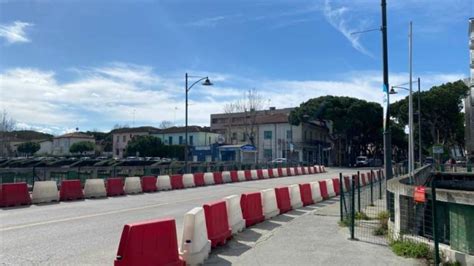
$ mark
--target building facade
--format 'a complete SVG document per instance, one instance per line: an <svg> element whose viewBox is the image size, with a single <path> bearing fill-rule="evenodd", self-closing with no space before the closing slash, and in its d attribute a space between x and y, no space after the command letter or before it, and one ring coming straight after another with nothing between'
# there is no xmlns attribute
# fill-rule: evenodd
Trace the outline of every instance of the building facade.
<svg viewBox="0 0 474 266"><path fill-rule="evenodd" d="M139 136L152 135L160 132L160 129L148 126L142 126L144 127L126 128L115 129L111 131L113 142L113 156L117 158L124 158L126 150L128 144L135 136Z"/></svg>
<svg viewBox="0 0 474 266"><path fill-rule="evenodd" d="M267 110L240 113L220 114L211 114L211 130L221 134L224 138L226 143L225 148L233 146L246 145L255 146L256 150L256 161L261 162L267 162L279 158L285 158L292 161L330 164L332 155L332 142L329 136L331 129L331 124L326 121L310 121L306 123L302 123L298 126L292 125L288 122L288 117L293 108L277 109L272 107ZM225 155L230 158L239 156L233 156Z"/></svg>
<svg viewBox="0 0 474 266"><path fill-rule="evenodd" d="M58 136L53 138L52 145L52 155L64 156L65 155L71 155L70 151L69 150L71 146L75 143L84 141L91 142L95 145L95 141L94 137L80 132L73 132L75 133L70 133Z"/></svg>

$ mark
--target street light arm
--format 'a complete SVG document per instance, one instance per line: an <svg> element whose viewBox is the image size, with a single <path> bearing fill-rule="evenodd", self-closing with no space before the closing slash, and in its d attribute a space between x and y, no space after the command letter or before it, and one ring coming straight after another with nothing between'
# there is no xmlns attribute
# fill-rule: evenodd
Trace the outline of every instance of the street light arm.
<svg viewBox="0 0 474 266"><path fill-rule="evenodd" d="M199 79L190 85L187 89L188 93L192 87L203 80L207 79L209 77L203 77Z"/></svg>
<svg viewBox="0 0 474 266"><path fill-rule="evenodd" d="M393 88L402 89L408 91L409 91L409 89L404 87L398 86L391 86L392 90Z"/></svg>

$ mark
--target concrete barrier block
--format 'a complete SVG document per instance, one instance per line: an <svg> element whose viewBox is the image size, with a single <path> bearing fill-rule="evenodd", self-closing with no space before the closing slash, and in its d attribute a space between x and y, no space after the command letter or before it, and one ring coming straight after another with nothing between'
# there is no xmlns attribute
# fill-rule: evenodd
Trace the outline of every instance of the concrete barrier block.
<svg viewBox="0 0 474 266"><path fill-rule="evenodd" d="M321 195L320 189L319 182L315 181L317 182L310 182L311 188L312 196L314 203L321 202L323 199Z"/></svg>
<svg viewBox="0 0 474 266"><path fill-rule="evenodd" d="M258 178L258 174L256 169L254 169L250 171L251 175L251 179L253 180L257 180Z"/></svg>
<svg viewBox="0 0 474 266"><path fill-rule="evenodd" d="M140 177L126 177L125 180L124 186L124 190L126 194L133 194L142 193L142 190L141 181Z"/></svg>
<svg viewBox="0 0 474 266"><path fill-rule="evenodd" d="M32 203L44 203L56 201L59 201L59 193L57 185L55 181L36 181L34 183L32 197Z"/></svg>
<svg viewBox="0 0 474 266"><path fill-rule="evenodd" d="M238 195L233 195L223 198L226 202L227 212L229 224L232 230L232 234L237 234L237 233L242 231L245 227L245 221L243 218L242 212L240 204L240 196Z"/></svg>
<svg viewBox="0 0 474 266"><path fill-rule="evenodd" d="M211 242L208 238L205 218L204 211L202 207L196 207L184 215L183 226L183 233L182 237L181 246L179 252L185 261L187 265L201 265L208 256L210 252L211 248Z"/></svg>
<svg viewBox="0 0 474 266"><path fill-rule="evenodd" d="M240 170L237 172L238 176L238 180L241 182L246 181L245 175L245 171L244 170Z"/></svg>
<svg viewBox="0 0 474 266"><path fill-rule="evenodd" d="M187 173L189 174L184 174L183 177L183 184L185 188L194 187L195 187L194 178L194 176L195 175Z"/></svg>
<svg viewBox="0 0 474 266"><path fill-rule="evenodd" d="M266 179L270 178L269 171L268 169L262 169L262 174L264 179Z"/></svg>
<svg viewBox="0 0 474 266"><path fill-rule="evenodd" d="M280 213L280 211L278 207L277 202L275 191L275 189L266 189L261 191L262 196L262 200L263 212L265 219L269 219L276 216Z"/></svg>
<svg viewBox="0 0 474 266"><path fill-rule="evenodd" d="M223 171L222 174L222 178L224 183L231 183L232 181L230 173L230 171Z"/></svg>
<svg viewBox="0 0 474 266"><path fill-rule="evenodd" d="M170 190L172 189L171 182L169 175L161 175L157 177L157 186L158 190Z"/></svg>
<svg viewBox="0 0 474 266"><path fill-rule="evenodd" d="M293 209L299 208L303 206L302 199L301 201L301 196L299 186L298 184L294 184L289 186L291 203Z"/></svg>
<svg viewBox="0 0 474 266"><path fill-rule="evenodd" d="M325 180L328 193L328 196L331 197L335 197L336 195L334 188L334 185L332 179L327 179Z"/></svg>
<svg viewBox="0 0 474 266"><path fill-rule="evenodd" d="M84 196L87 198L97 198L106 197L107 195L106 191L105 182L103 179L87 179L84 186Z"/></svg>
<svg viewBox="0 0 474 266"><path fill-rule="evenodd" d="M207 172L205 173L204 174L204 181L205 185L213 185L215 184L214 180L214 176L212 172Z"/></svg>

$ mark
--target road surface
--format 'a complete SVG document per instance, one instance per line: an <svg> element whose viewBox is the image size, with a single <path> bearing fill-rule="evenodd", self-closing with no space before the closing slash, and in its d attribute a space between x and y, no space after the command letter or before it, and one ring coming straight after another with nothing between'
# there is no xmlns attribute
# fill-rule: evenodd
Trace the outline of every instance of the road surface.
<svg viewBox="0 0 474 266"><path fill-rule="evenodd" d="M356 169L345 169L331 168L327 173L310 175L277 178L186 189L100 199L89 199L81 201L63 202L44 205L33 205L26 207L13 208L0 210L0 264L27 265L31 264L76 265L111 265L115 257L119 241L124 224L133 222L166 217L174 217L177 223L178 241L181 241L183 215L188 211L209 201L220 199L229 195L257 191L268 188L337 177L339 172L348 173L354 173Z"/></svg>

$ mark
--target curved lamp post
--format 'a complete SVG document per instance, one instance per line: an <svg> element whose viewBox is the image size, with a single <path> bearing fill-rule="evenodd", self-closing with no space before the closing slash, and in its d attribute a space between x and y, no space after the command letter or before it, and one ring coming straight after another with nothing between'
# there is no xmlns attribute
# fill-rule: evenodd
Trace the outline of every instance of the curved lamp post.
<svg viewBox="0 0 474 266"><path fill-rule="evenodd" d="M188 75L188 73L185 73L185 155L185 173L189 172L188 167L188 93L193 86L202 81L203 81L201 85L206 86L212 86L213 84L209 79L206 75L206 77L194 76ZM199 79L197 80L189 86L188 85L188 78L195 78Z"/></svg>

